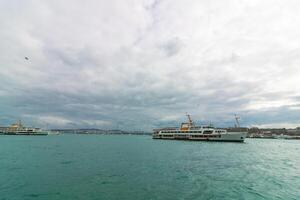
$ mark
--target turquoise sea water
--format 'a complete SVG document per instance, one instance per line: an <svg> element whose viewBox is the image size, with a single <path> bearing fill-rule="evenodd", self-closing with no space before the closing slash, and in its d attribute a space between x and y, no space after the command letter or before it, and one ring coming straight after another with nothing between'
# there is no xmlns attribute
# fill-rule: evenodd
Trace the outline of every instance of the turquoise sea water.
<svg viewBox="0 0 300 200"><path fill-rule="evenodd" d="M117 199L124 200L138 200L221 199L300 199L300 141L286 140L267 140L249 139L244 143L226 143L152 140L150 136L75 135L60 135L58 136L0 136L0 200L50 200L54 199L65 200L113 200Z"/></svg>

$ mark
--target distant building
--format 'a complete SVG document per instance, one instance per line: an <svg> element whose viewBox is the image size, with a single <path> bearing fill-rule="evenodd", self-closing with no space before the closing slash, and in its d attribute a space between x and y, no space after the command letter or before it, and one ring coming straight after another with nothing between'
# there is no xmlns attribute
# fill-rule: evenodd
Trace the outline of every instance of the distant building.
<svg viewBox="0 0 300 200"><path fill-rule="evenodd" d="M287 129L286 132L287 130L287 135L294 135L292 136L296 135L300 135L300 128L298 127L295 129Z"/></svg>
<svg viewBox="0 0 300 200"><path fill-rule="evenodd" d="M249 131L247 131L251 134L257 134L261 133L260 129L257 127L253 127L249 128Z"/></svg>
<svg viewBox="0 0 300 200"><path fill-rule="evenodd" d="M266 129L261 129L263 134L266 135L277 135L286 134L286 129L284 128L270 128L272 129L268 128L264 128Z"/></svg>

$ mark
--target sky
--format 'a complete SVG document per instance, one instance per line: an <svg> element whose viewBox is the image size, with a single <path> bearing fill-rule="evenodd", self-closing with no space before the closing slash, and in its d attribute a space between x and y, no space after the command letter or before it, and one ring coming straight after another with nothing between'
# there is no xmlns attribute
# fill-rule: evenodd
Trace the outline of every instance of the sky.
<svg viewBox="0 0 300 200"><path fill-rule="evenodd" d="M56 128L90 128L136 130L151 130L155 128L167 126L178 126L182 121L186 121L186 113L190 113L197 124L211 123L219 127L234 126L234 113L241 117L240 125L250 127L285 127L290 128L300 126L300 2L296 0L163 0L88 0L84 1L74 0L0 0L0 126L6 126L19 119L29 126Z"/></svg>

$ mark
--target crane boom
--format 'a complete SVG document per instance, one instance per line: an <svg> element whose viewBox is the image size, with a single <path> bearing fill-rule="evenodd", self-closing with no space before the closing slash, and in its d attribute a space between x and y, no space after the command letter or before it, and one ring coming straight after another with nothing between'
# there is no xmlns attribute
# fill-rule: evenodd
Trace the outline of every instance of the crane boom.
<svg viewBox="0 0 300 200"><path fill-rule="evenodd" d="M193 124L193 122L190 115L187 113L186 114L188 118L189 125L192 126Z"/></svg>

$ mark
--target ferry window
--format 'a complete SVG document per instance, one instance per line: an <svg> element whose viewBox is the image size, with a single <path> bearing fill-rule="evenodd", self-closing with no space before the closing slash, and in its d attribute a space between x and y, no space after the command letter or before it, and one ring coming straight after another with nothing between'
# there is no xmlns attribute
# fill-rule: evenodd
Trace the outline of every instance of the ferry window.
<svg viewBox="0 0 300 200"><path fill-rule="evenodd" d="M202 133L205 134L211 134L213 132L209 130L206 130Z"/></svg>

